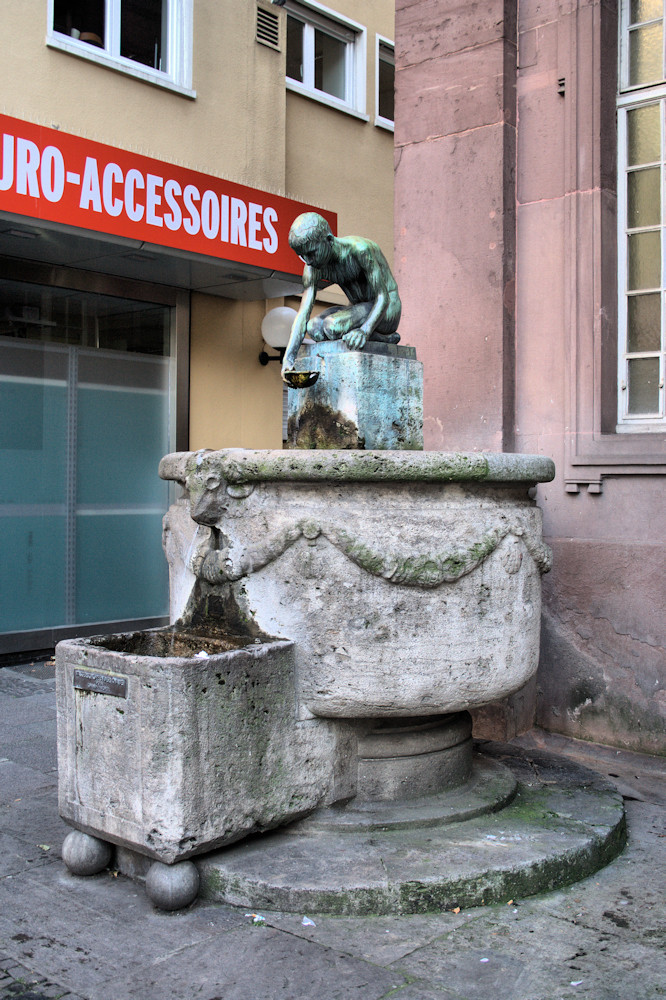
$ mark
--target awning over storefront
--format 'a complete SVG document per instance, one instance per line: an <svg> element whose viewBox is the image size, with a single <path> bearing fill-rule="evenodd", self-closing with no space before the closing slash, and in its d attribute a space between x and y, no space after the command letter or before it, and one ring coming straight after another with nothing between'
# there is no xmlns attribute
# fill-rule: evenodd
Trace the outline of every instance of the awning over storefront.
<svg viewBox="0 0 666 1000"><path fill-rule="evenodd" d="M302 264L288 246L287 237L293 219L303 211L316 210L326 217L335 233L337 215L297 201L37 125L0 115L0 254L8 256L154 282L237 299L262 299L300 292Z"/></svg>

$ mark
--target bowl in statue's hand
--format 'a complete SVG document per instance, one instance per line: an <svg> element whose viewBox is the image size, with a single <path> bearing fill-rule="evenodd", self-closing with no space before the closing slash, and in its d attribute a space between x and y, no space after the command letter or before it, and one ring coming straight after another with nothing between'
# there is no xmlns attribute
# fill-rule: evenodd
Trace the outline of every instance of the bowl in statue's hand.
<svg viewBox="0 0 666 1000"><path fill-rule="evenodd" d="M319 371L306 371L288 370L283 373L283 379L291 388L302 389L311 386L316 382L319 376Z"/></svg>

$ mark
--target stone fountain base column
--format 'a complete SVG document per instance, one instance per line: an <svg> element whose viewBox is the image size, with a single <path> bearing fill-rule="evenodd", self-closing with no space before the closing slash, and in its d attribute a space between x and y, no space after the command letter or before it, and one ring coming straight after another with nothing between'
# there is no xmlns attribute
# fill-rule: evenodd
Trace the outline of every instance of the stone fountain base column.
<svg viewBox="0 0 666 1000"><path fill-rule="evenodd" d="M469 713L462 712L448 715L411 719L380 720L358 739L357 799L361 801L401 801L454 788L468 782L472 771L472 727Z"/></svg>

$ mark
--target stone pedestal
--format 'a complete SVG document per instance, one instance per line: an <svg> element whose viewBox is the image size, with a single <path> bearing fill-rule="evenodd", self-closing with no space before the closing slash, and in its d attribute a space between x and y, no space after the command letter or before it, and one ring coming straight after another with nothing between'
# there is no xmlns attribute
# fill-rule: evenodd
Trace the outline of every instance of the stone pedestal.
<svg viewBox="0 0 666 1000"><path fill-rule="evenodd" d="M457 787L469 780L472 770L471 718L468 712L462 712L433 718L382 720L358 738L358 769L357 800L362 801L379 801L396 802L436 793Z"/></svg>
<svg viewBox="0 0 666 1000"><path fill-rule="evenodd" d="M294 366L296 371L318 371L321 377L308 389L288 389L288 444L290 448L315 449L321 448L423 450L423 368L413 347L369 342L362 351L350 351L342 341L304 345Z"/></svg>

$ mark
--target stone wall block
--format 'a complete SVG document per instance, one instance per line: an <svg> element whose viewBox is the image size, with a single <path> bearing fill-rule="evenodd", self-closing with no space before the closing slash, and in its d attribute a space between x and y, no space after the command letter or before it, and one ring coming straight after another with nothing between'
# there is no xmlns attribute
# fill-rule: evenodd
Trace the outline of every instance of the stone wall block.
<svg viewBox="0 0 666 1000"><path fill-rule="evenodd" d="M411 3L398 1L396 5L396 48L400 64L406 66L416 64L464 49L481 47L501 37L514 42L515 35L516 3L461 2L457 0L417 0Z"/></svg>
<svg viewBox="0 0 666 1000"><path fill-rule="evenodd" d="M412 67L399 68L396 78L397 107L409 107L409 114L396 113L395 138L397 146L427 140L434 137L458 133L503 121L506 116L504 77L505 44L501 39L479 47L428 60ZM512 50L515 63L515 45Z"/></svg>
<svg viewBox="0 0 666 1000"><path fill-rule="evenodd" d="M426 448L502 451L505 419L505 341L507 337L507 303L513 303L512 269L513 243L506 244L507 213L513 214L514 203L505 191L512 183L510 160L505 153L515 134L511 125L498 125L403 148L399 154L396 173L396 212L401 221L395 273L403 295L404 319L400 329L424 362L424 436ZM508 171L504 186L497 181ZM438 262L425 267L424 258ZM512 226L507 236L513 240Z"/></svg>
<svg viewBox="0 0 666 1000"><path fill-rule="evenodd" d="M308 389L288 389L288 447L306 449L339 448L418 450L423 449L423 366L416 358L415 349L401 345L368 344L364 351L350 351L340 340L303 346L294 367L298 371L320 371L320 378Z"/></svg>
<svg viewBox="0 0 666 1000"><path fill-rule="evenodd" d="M528 31L526 40L522 35L520 45L521 51L534 41L534 65L527 66L520 62L517 87L518 110L521 126L518 132L518 155L521 166L517 176L517 197L520 204L563 196L565 189L565 163L564 138L566 111L566 92L560 95L558 80L563 76L567 87L567 69L561 67L558 55L558 25L554 23ZM569 75L568 86L574 86Z"/></svg>

